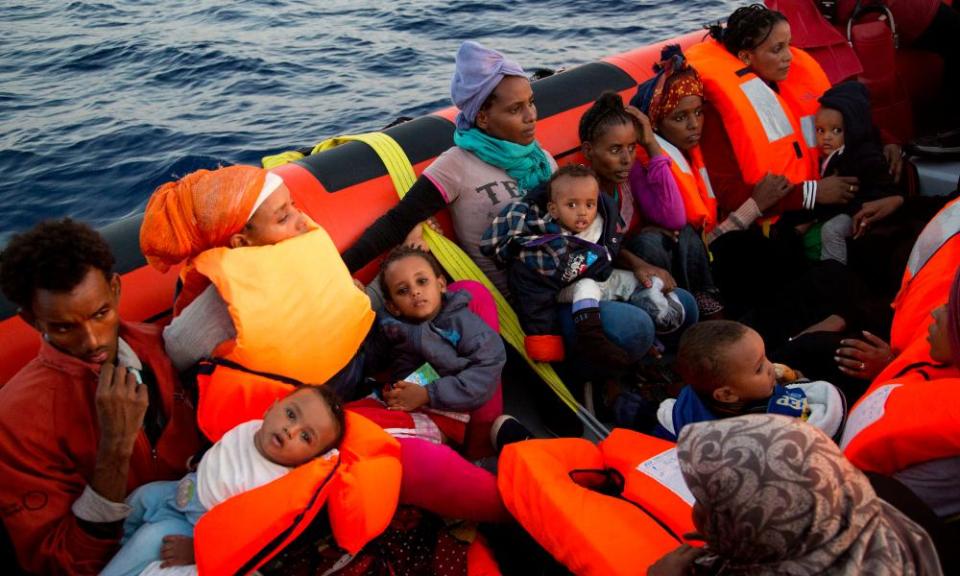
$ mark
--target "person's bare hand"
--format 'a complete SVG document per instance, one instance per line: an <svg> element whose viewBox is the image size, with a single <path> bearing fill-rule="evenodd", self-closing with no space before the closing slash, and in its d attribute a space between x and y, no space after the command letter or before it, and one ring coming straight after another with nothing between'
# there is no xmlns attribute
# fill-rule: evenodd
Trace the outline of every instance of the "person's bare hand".
<svg viewBox="0 0 960 576"><path fill-rule="evenodd" d="M652 277L658 277L662 280L664 285L663 292L668 293L677 287L676 281L668 271L662 268L644 262L637 264L633 271L635 276L644 288L650 288L652 285Z"/></svg>
<svg viewBox="0 0 960 576"><path fill-rule="evenodd" d="M383 391L384 400L389 409L408 411L413 411L429 403L429 394L426 388L417 384L405 381L398 381L392 387L385 387Z"/></svg>
<svg viewBox="0 0 960 576"><path fill-rule="evenodd" d="M902 174L903 162L903 152L902 147L898 144L893 143L887 144L883 147L883 153L887 161L890 175L893 177L894 182L899 183Z"/></svg>
<svg viewBox="0 0 960 576"><path fill-rule="evenodd" d="M792 187L788 179L781 175L776 175L767 173L754 187L751 195L761 212L765 212L783 199L788 194Z"/></svg>
<svg viewBox="0 0 960 576"><path fill-rule="evenodd" d="M859 181L857 177L834 176L829 176L820 180L818 184L816 196L816 203L825 205L846 204L852 200L859 189Z"/></svg>
<svg viewBox="0 0 960 576"><path fill-rule="evenodd" d="M114 450L120 454L131 454L136 438L142 426L149 399L146 387L138 383L135 374L124 367L117 368L113 363L104 363L101 367L98 384L95 394L95 404L102 442L106 448Z"/></svg>
<svg viewBox="0 0 960 576"><path fill-rule="evenodd" d="M853 239L859 238L865 234L869 226L884 219L896 211L904 203L904 198L900 196L891 196L871 201L865 202L861 208L853 217Z"/></svg>
<svg viewBox="0 0 960 576"><path fill-rule="evenodd" d="M166 568L174 566L182 566L195 564L194 543L194 538L181 535L168 535L163 537L160 554L162 562L160 568Z"/></svg>
<svg viewBox="0 0 960 576"><path fill-rule="evenodd" d="M646 148L651 144L656 141L654 133L649 117L640 110L634 106L630 105L625 107L625 111L634 118L637 130L637 142Z"/></svg>
<svg viewBox="0 0 960 576"><path fill-rule="evenodd" d="M840 371L852 377L864 380L873 380L894 358L894 354L888 343L867 331L863 331L864 339L847 338L840 341L841 346L836 352L835 360Z"/></svg>
<svg viewBox="0 0 960 576"><path fill-rule="evenodd" d="M682 544L681 546L668 553L655 562L647 571L647 576L683 576L691 573L691 569L696 559L706 553L703 549L694 547L688 544Z"/></svg>

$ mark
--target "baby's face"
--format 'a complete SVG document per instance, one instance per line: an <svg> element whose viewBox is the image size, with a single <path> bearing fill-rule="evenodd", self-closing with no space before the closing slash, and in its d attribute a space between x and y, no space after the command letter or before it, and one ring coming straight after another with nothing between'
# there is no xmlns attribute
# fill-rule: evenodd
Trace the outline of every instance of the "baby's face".
<svg viewBox="0 0 960 576"><path fill-rule="evenodd" d="M766 358L763 340L755 330L749 330L740 340L728 347L726 354L727 369L726 386L737 396L739 401L747 402L769 398L773 393L776 382L775 366Z"/></svg>
<svg viewBox="0 0 960 576"><path fill-rule="evenodd" d="M337 432L337 424L330 408L322 397L315 392L304 388L296 391L277 401L269 408L264 416L263 424L255 436L255 444L261 454L270 461L283 466L296 467L309 461L325 452L335 440Z"/></svg>
<svg viewBox="0 0 960 576"><path fill-rule="evenodd" d="M589 177L571 177L567 176L560 178L553 182L552 200L548 204L548 211L561 225L565 229L575 234L585 231L596 219L599 193L599 186L595 178Z"/></svg>
<svg viewBox="0 0 960 576"><path fill-rule="evenodd" d="M822 155L826 157L844 145L844 126L842 114L838 111L833 109L821 107L818 111L815 118L815 125L817 145Z"/></svg>

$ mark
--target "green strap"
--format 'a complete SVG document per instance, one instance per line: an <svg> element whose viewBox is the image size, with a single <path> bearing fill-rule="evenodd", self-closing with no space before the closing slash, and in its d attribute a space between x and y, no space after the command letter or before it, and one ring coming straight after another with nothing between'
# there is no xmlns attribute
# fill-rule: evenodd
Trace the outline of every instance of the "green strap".
<svg viewBox="0 0 960 576"><path fill-rule="evenodd" d="M568 407L575 412L594 434L601 438L606 437L610 432L576 400L549 363L535 361L527 355L524 344L525 334L521 327L517 316L501 293L465 252L452 240L424 225L424 236L432 252L454 280L473 280L482 283L494 297L499 317L501 335L524 359L531 367ZM416 180L416 174L405 152L393 138L381 131L363 134L340 136L323 141L313 148L312 154L327 150L349 141L359 141L367 144L377 153L386 168L398 195L402 198Z"/></svg>

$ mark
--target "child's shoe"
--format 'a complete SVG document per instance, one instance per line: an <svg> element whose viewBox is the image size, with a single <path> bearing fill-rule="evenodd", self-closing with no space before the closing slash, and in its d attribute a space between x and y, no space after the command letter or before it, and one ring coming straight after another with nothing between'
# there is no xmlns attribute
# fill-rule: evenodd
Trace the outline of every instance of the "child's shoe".
<svg viewBox="0 0 960 576"><path fill-rule="evenodd" d="M615 369L622 369L631 363L629 355L621 348L609 340L603 330L598 307L582 308L573 315L578 347L583 355L592 362L600 366L608 366Z"/></svg>

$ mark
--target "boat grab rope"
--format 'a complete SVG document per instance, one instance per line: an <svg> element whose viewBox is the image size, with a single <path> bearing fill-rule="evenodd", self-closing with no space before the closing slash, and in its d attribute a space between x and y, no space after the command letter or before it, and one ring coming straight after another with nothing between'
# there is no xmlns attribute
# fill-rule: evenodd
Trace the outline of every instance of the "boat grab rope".
<svg viewBox="0 0 960 576"><path fill-rule="evenodd" d="M424 237L431 251L454 280L472 280L480 282L491 292L496 304L502 337L521 355L528 364L553 391L566 406L570 408L590 431L601 440L610 432L594 415L578 402L549 363L534 361L526 352L524 344L525 335L515 312L501 293L473 261L455 242L428 226L423 226ZM350 141L362 142L371 147L382 161L400 198L404 196L417 179L412 165L403 149L393 138L382 132L367 133L334 137L317 144L311 151L311 155L330 149Z"/></svg>

